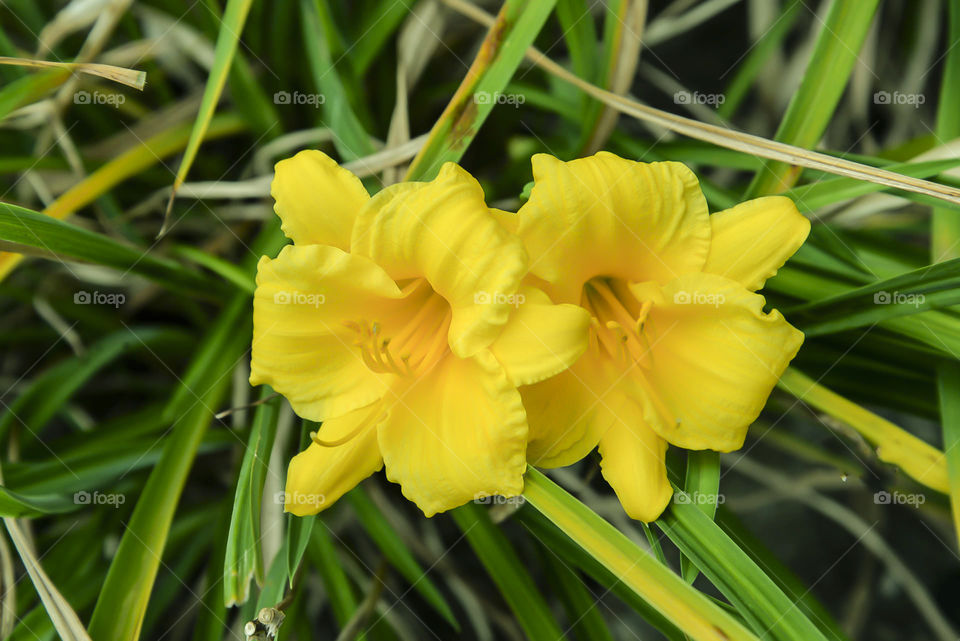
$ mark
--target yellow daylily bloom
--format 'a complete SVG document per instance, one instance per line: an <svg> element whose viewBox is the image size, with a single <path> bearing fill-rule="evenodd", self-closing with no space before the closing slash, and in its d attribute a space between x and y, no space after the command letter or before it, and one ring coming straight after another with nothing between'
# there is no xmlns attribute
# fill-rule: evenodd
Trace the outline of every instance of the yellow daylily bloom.
<svg viewBox="0 0 960 641"><path fill-rule="evenodd" d="M299 515L318 513L380 467L429 516L486 495L516 496L522 489L528 426L518 386L538 382L570 366L586 348L590 316L576 305L555 305L544 292L520 284L527 271L527 256L520 240L498 221L500 214L487 208L480 184L456 164L445 164L434 181L395 184L370 197L358 179L319 151L307 151L278 163L272 190L284 232L294 241L274 258L263 257L258 266L250 383L268 384L285 396L300 417L323 422L309 447L289 462L285 509Z"/></svg>
<svg viewBox="0 0 960 641"><path fill-rule="evenodd" d="M735 450L742 446L748 426L756 419L778 378L799 349L804 337L776 311L764 312L765 299L755 292L803 244L810 225L787 197L762 197L710 215L696 176L685 165L674 162L639 163L603 152L566 163L545 154L533 157L534 186L528 201L518 212L517 231L529 252L531 280L540 283L554 302L580 304L591 316L590 347L572 367L553 378L521 388L530 426L529 463L547 467L567 465L583 457L599 444L602 472L631 517L650 522L660 515L673 496L663 460L668 444L690 449Z"/></svg>

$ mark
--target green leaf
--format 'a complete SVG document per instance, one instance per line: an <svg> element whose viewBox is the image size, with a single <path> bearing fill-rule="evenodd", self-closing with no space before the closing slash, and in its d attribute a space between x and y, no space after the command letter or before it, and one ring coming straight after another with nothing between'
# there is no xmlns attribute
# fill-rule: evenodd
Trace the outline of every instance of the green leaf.
<svg viewBox="0 0 960 641"><path fill-rule="evenodd" d="M813 641L826 639L821 632L759 567L696 505L676 499L656 523L683 553L689 558L735 607L737 611L760 636L785 641ZM683 492L677 487L676 492Z"/></svg>
<svg viewBox="0 0 960 641"><path fill-rule="evenodd" d="M153 256L146 250L127 245L109 237L74 225L34 211L6 203L0 203L0 249L22 253L32 253L59 260L88 262L113 268L124 273L131 272L148 278L173 290L209 297L211 292L217 290L216 281L190 270L170 260Z"/></svg>
<svg viewBox="0 0 960 641"><path fill-rule="evenodd" d="M820 179L813 183L796 187L781 194L793 200L801 211L811 212L823 207L872 193L884 191L892 191L906 198L929 204L944 205L944 201L923 195L891 189L881 184L843 177ZM884 165L884 169L896 172L906 176L926 179L956 167L960 164L960 157L939 160ZM955 210L947 214L954 217L960 216Z"/></svg>
<svg viewBox="0 0 960 641"><path fill-rule="evenodd" d="M895 277L876 281L862 287L847 290L840 294L788 309L783 312L807 334L811 336L837 332L878 323L898 317L952 306L960 303L960 257L912 271Z"/></svg>
<svg viewBox="0 0 960 641"><path fill-rule="evenodd" d="M336 547L329 529L325 522L321 519L318 526L313 528L307 550L308 555L313 566L318 570L330 600L335 619L341 628L347 624L358 606L359 602L353 586L350 582L337 555Z"/></svg>
<svg viewBox="0 0 960 641"><path fill-rule="evenodd" d="M334 65L322 18L329 16L329 10L325 6L327 0L300 0L301 15L304 41L307 55L315 85L324 99L322 107L327 126L335 133L334 143L341 158L350 161L376 152L368 134L353 111L341 80Z"/></svg>
<svg viewBox="0 0 960 641"><path fill-rule="evenodd" d="M947 460L950 501L956 537L960 543L960 446L960 365L955 360L938 365L937 370L937 383L944 452ZM960 115L958 109L960 98L960 53L951 47L946 54L938 111L937 138L953 139L960 135ZM932 260L937 261L960 256L960 216L955 212L937 206L932 213ZM949 36L954 43L960 36L960 8L954 3L949 3Z"/></svg>
<svg viewBox="0 0 960 641"><path fill-rule="evenodd" d="M259 542L261 538L260 525L261 503L266 474L276 434L280 406L282 402L278 397L260 404L254 414L250 434L246 444L237 483L226 545L223 578L225 606L245 603L249 595L249 584L252 577L259 583L263 581L263 561ZM268 399L273 393L268 386L261 391L260 400Z"/></svg>
<svg viewBox="0 0 960 641"><path fill-rule="evenodd" d="M548 518L589 554L627 585L639 596L695 641L755 641L757 637L653 557L639 547L610 524L532 467L526 472L524 495L529 503ZM684 506L694 510L715 529L716 525L694 506ZM819 637L811 636L807 641L813 641Z"/></svg>
<svg viewBox="0 0 960 641"><path fill-rule="evenodd" d="M821 28L800 86L793 96L775 135L777 141L809 149L813 148L820 140L844 91L860 50L870 28L879 0L833 0ZM794 184L801 168L781 162L765 163L748 190L748 197L780 192Z"/></svg>
<svg viewBox="0 0 960 641"><path fill-rule="evenodd" d="M684 492L695 499L694 504L712 520L715 516L717 505L719 501L720 459L719 453L707 450L702 451L688 451L687 456L686 478L684 484ZM698 574L698 570L687 557L681 555L681 574L688 583L693 584Z"/></svg>
<svg viewBox="0 0 960 641"><path fill-rule="evenodd" d="M584 584L579 574L554 552L541 545L541 557L543 558L548 580L554 591L558 593L566 610L570 628L581 641L613 641L613 638L604 620L596 598Z"/></svg>
<svg viewBox="0 0 960 641"><path fill-rule="evenodd" d="M214 60L205 87L200 107L176 175L161 235L165 232L169 222L169 216L176 192L183 183L209 127L227 79L252 0L228 0L220 27L214 53Z"/></svg>
<svg viewBox="0 0 960 641"><path fill-rule="evenodd" d="M571 564L588 575L605 589L615 595L671 641L689 641L687 637L667 618L645 601L629 586L597 559L583 549L549 519L532 507L526 506L518 511L517 517L530 532L546 549L551 551L565 562ZM661 550L658 559L663 563Z"/></svg>
<svg viewBox="0 0 960 641"><path fill-rule="evenodd" d="M506 537L491 520L485 509L471 502L451 511L451 515L498 588L530 641L555 641L564 637L561 628L553 616L540 591Z"/></svg>
<svg viewBox="0 0 960 641"><path fill-rule="evenodd" d="M434 125L424 146L412 162L407 174L406 180L428 180L433 178L445 162L458 162L475 137L496 102L493 98L505 88L554 7L556 0L529 2L525 0L506 0L467 74L441 116Z"/></svg>
<svg viewBox="0 0 960 641"><path fill-rule="evenodd" d="M218 406L230 379L229 375L249 341L249 329L244 321L249 299L245 294L236 297L222 314L203 342L201 349L164 413L173 425L170 435L166 437L163 454L143 488L102 587L89 626L91 636L96 639L135 639L139 637L145 611L174 513L202 437L213 416L213 408Z"/></svg>
<svg viewBox="0 0 960 641"><path fill-rule="evenodd" d="M64 513L76 510L81 504L62 495L26 495L11 491L6 487L0 485L0 517L21 518L31 518L44 515Z"/></svg>
<svg viewBox="0 0 960 641"><path fill-rule="evenodd" d="M453 628L459 631L459 625L450 607L439 590L417 561L394 529L369 497L362 487L357 487L346 495L362 525L389 562Z"/></svg>

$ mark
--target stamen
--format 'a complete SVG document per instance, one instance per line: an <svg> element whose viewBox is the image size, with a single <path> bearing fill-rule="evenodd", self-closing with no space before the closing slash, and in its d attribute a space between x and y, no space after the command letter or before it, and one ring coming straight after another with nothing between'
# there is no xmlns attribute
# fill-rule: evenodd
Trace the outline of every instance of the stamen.
<svg viewBox="0 0 960 641"><path fill-rule="evenodd" d="M325 447L337 447L346 443L352 440L371 427L376 424L376 420L382 415L381 407L379 402L368 415L361 421L359 425L346 435L340 438L328 441L320 438L318 432L312 431L309 435L311 440L318 445Z"/></svg>

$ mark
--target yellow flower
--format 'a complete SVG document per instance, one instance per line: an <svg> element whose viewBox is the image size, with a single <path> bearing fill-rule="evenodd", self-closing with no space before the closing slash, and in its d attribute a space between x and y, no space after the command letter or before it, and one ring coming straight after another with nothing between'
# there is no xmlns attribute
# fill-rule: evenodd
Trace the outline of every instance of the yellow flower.
<svg viewBox="0 0 960 641"><path fill-rule="evenodd" d="M668 444L690 449L735 450L742 446L748 426L756 419L777 380L800 347L804 336L775 311L763 313L765 298L755 293L800 246L809 232L809 223L785 197L759 198L711 215L694 173L676 162L638 163L603 152L592 157L565 163L545 154L533 157L534 184L529 201L519 210L518 231L530 255L530 269L556 303L578 303L591 313L590 347L571 368L552 379L521 389L530 425L529 462L537 466L563 466L580 459L599 443L603 473L631 517L648 521L658 518L672 496L663 461Z"/></svg>
<svg viewBox="0 0 960 641"><path fill-rule="evenodd" d="M590 316L576 305L554 305L543 292L520 284L527 271L527 257L520 240L497 221L506 214L488 209L480 185L456 164L446 163L432 182L395 184L370 197L356 177L319 151L306 151L277 164L272 190L283 231L293 242L274 259L263 257L258 266L250 383L268 384L286 397L299 416L323 423L310 446L291 461L288 472L286 509L298 515L318 513L381 467L428 516L484 495L521 493L528 428L518 386L535 383L568 367L586 348Z"/></svg>

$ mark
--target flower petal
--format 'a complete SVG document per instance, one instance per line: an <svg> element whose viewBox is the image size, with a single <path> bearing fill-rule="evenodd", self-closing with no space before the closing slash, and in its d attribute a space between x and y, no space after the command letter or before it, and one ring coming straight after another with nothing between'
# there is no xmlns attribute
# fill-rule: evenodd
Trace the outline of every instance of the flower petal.
<svg viewBox="0 0 960 641"><path fill-rule="evenodd" d="M708 256L703 271L720 275L738 281L752 292L761 289L766 281L800 248L809 233L810 223L797 209L792 200L781 196L770 196L756 199L741 203L732 208L711 215L712 239Z"/></svg>
<svg viewBox="0 0 960 641"><path fill-rule="evenodd" d="M613 422L610 412L605 409L606 397L614 387L618 374L592 350L588 350L571 368L541 382L520 388L529 424L527 456L529 464L541 467L559 467L569 465L581 459L597 446L600 439Z"/></svg>
<svg viewBox="0 0 960 641"><path fill-rule="evenodd" d="M335 447L327 447L312 443L308 448L291 459L287 473L284 509L298 516L315 514L329 507L344 494L383 466L379 450L375 426L371 426L343 444ZM370 418L371 412L379 410L379 403L355 410L341 417L324 421L319 431L325 440L333 441L349 435Z"/></svg>
<svg viewBox="0 0 960 641"><path fill-rule="evenodd" d="M519 233L530 255L530 271L553 285L552 297L558 302L579 303L581 287L586 280L599 275L637 281L666 282L684 273L700 271L706 259L710 241L710 227L707 205L695 175L679 162L642 163L626 160L605 151L591 157L565 162L543 153L532 158L535 183L529 200L520 210Z"/></svg>
<svg viewBox="0 0 960 641"><path fill-rule="evenodd" d="M568 304L554 305L547 295L539 289L523 286L516 298L516 309L490 349L505 370L509 379L516 385L528 385L548 378L566 369L577 360L587 347L590 316L582 307Z"/></svg>
<svg viewBox="0 0 960 641"><path fill-rule="evenodd" d="M275 211L282 221L282 231L297 245L321 244L332 245L349 252L351 234L356 214L370 198L360 180L353 174L340 166L326 154L316 150L306 150L275 164L275 175L271 188L271 194L275 200Z"/></svg>
<svg viewBox="0 0 960 641"><path fill-rule="evenodd" d="M624 394L619 394L610 400L610 415L615 418L615 423L600 440L601 470L604 477L615 491L626 513L632 518L647 522L656 520L670 502L673 491L668 479L665 465L666 441L659 437L643 419L644 412L639 401Z"/></svg>
<svg viewBox="0 0 960 641"><path fill-rule="evenodd" d="M757 418L776 382L802 344L803 334L788 324L778 311L763 313L765 298L726 278L706 273L683 276L662 288L662 299L653 304L643 329L650 345L650 368L643 372L649 387L648 421L660 436L672 444L689 449L735 450L742 446L748 426ZM649 298L643 286L634 286L638 299Z"/></svg>
<svg viewBox="0 0 960 641"><path fill-rule="evenodd" d="M352 252L371 258L397 280L424 276L434 289L450 303L453 315L449 333L450 348L460 357L470 356L490 345L506 322L512 309L510 299L517 291L526 269L526 256L521 242L501 225L486 206L482 189L470 175L453 163L446 163L433 181L425 183L402 183L389 187L378 193L358 215L351 242Z"/></svg>
<svg viewBox="0 0 960 641"><path fill-rule="evenodd" d="M298 416L317 421L341 415L381 398L393 376L371 372L363 362L359 349L353 345L354 335L344 324L345 320L386 318L402 304L400 290L389 276L369 260L351 255L333 247L321 245L290 246L284 247L276 259L262 258L258 265L257 288L254 297L254 323L250 381L252 385L268 384L288 399Z"/></svg>
<svg viewBox="0 0 960 641"><path fill-rule="evenodd" d="M522 492L527 432L526 418L519 394L489 351L483 351L467 360L448 355L432 371L409 385L397 386L388 416L379 427L379 442L389 480L400 484L404 495L419 506L427 516L459 506L479 497L492 495L515 496Z"/></svg>

